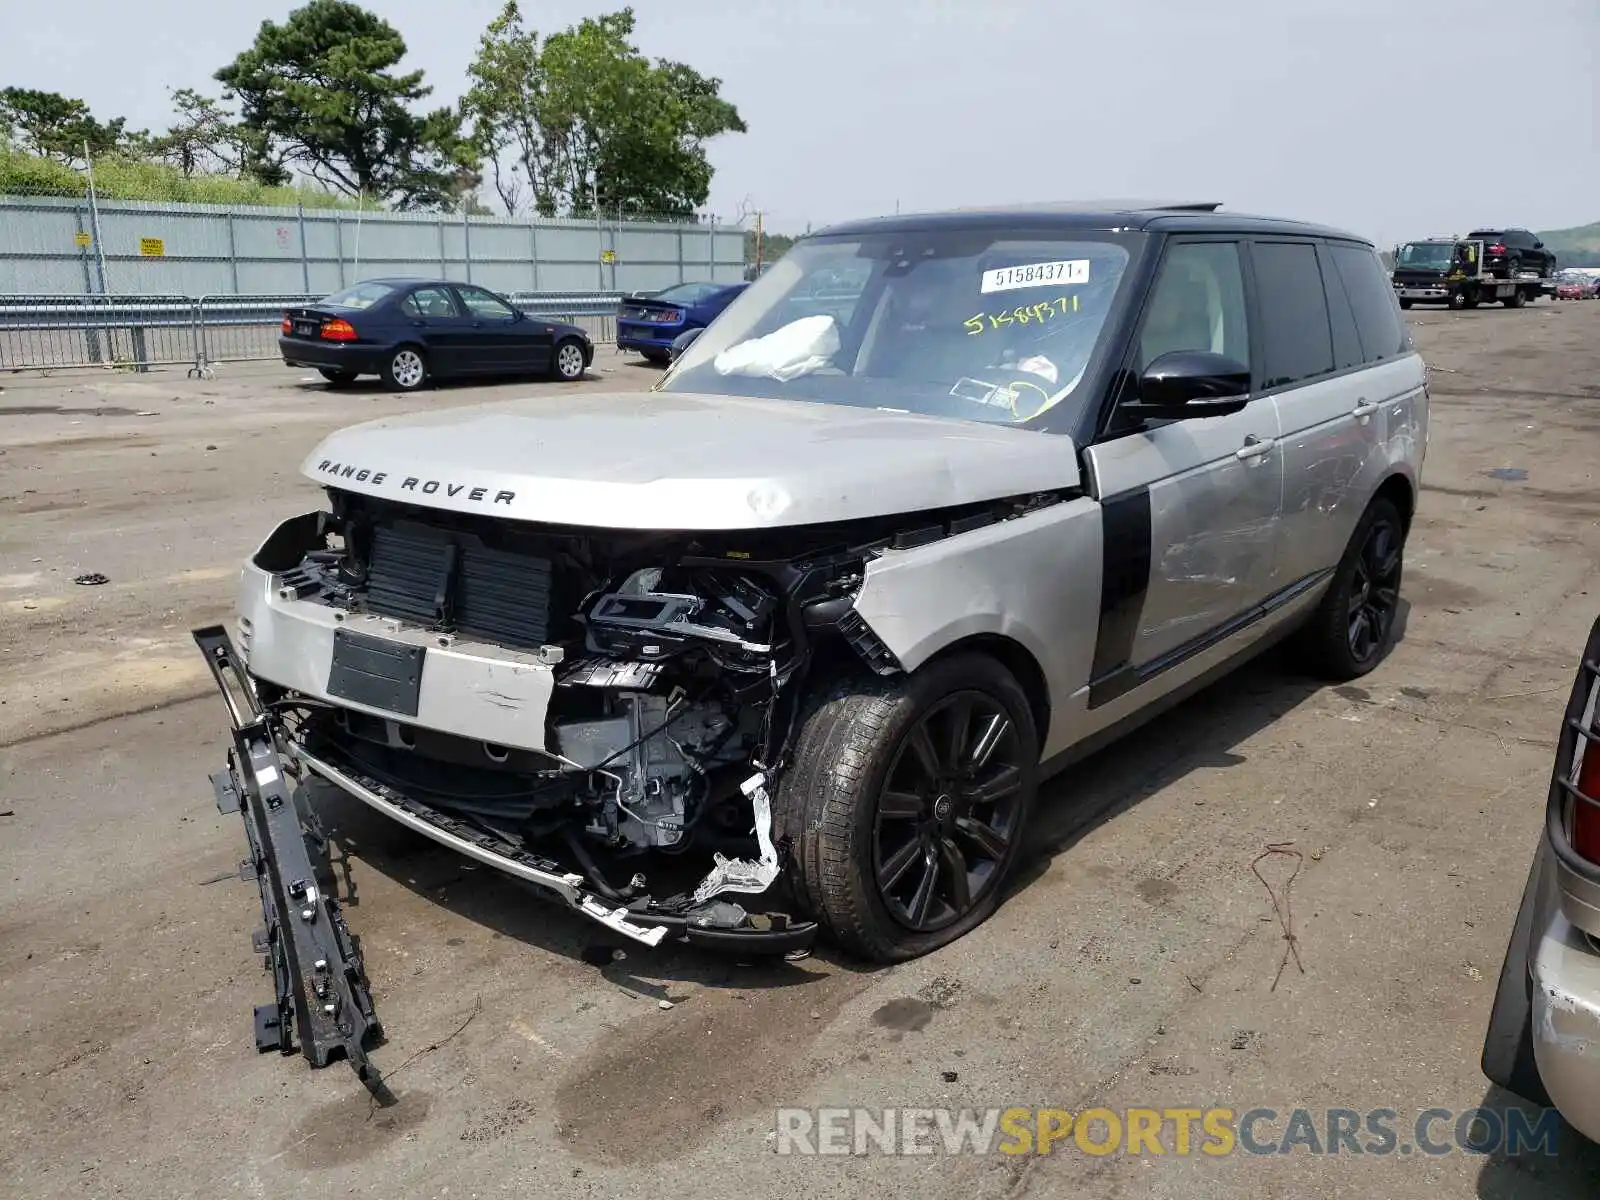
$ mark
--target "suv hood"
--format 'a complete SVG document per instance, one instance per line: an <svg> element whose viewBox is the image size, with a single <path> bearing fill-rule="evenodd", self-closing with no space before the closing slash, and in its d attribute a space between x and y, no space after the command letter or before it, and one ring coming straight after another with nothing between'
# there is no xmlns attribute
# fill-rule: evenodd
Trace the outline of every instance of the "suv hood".
<svg viewBox="0 0 1600 1200"><path fill-rule="evenodd" d="M330 434L306 459L301 471L317 484L433 508L557 524L649 530L725 530L804 525L906 513L1076 486L1080 482L1075 447L1065 436L979 423L828 404L658 392L560 395L382 419Z"/></svg>

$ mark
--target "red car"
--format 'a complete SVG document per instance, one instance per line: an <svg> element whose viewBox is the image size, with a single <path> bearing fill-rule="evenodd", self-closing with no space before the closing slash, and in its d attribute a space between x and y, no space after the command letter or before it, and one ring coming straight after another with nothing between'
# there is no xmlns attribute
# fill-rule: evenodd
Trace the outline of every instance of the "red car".
<svg viewBox="0 0 1600 1200"><path fill-rule="evenodd" d="M1594 293L1594 285L1585 282L1573 281L1560 281L1556 289L1556 300L1574 300L1592 297Z"/></svg>

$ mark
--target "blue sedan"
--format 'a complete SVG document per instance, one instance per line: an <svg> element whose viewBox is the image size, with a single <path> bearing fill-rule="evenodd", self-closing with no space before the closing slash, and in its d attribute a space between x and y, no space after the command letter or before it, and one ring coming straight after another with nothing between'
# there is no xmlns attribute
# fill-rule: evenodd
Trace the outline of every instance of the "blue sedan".
<svg viewBox="0 0 1600 1200"><path fill-rule="evenodd" d="M593 341L581 327L528 315L502 296L474 285L427 279L377 279L361 282L305 307L290 309L283 318L279 347L286 365L315 368L334 386L346 385L362 374L377 374L392 390L413 391L435 378L546 372L566 381L580 379L593 359Z"/></svg>
<svg viewBox="0 0 1600 1200"><path fill-rule="evenodd" d="M652 295L630 295L619 306L617 344L619 349L636 351L649 361L663 364L668 362L675 339L688 330L706 327L747 287L748 283L720 284L701 282L689 282L675 285Z"/></svg>

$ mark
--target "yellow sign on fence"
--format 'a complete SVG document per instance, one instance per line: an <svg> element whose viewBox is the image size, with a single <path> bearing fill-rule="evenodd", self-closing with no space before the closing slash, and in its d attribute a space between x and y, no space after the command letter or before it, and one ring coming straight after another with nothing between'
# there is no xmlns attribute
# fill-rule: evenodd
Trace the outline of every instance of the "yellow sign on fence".
<svg viewBox="0 0 1600 1200"><path fill-rule="evenodd" d="M602 252L602 262L609 264L615 263L616 255L614 250L607 249Z"/></svg>
<svg viewBox="0 0 1600 1200"><path fill-rule="evenodd" d="M139 238L139 252L141 256L154 257L161 257L165 255L164 239L160 238L143 237Z"/></svg>
<svg viewBox="0 0 1600 1200"><path fill-rule="evenodd" d="M75 236L75 243L80 247L89 247L92 243L92 236L86 232L78 232Z"/></svg>

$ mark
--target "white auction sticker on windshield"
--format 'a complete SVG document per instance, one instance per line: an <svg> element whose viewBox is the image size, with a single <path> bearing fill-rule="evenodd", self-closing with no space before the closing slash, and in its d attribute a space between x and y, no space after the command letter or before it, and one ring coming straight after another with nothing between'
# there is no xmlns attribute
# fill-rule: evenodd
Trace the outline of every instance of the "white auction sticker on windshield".
<svg viewBox="0 0 1600 1200"><path fill-rule="evenodd" d="M980 292L984 294L1032 287L1083 284L1089 283L1090 260L1079 259L1015 265L986 271L982 274Z"/></svg>

